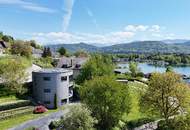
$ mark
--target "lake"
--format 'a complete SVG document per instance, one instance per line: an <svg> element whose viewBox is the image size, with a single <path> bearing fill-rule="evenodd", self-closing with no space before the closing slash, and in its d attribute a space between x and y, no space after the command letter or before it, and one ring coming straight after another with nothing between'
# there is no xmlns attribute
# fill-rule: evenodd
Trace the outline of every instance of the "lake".
<svg viewBox="0 0 190 130"><path fill-rule="evenodd" d="M166 71L166 67L156 66L145 63L139 63L138 66L142 72L146 74L146 73L159 72L164 72ZM173 67L173 68L175 72L183 75L190 76L190 66L175 66L177 67ZM115 69L123 73L127 72L128 70L128 63L120 63L119 62L118 67L120 67L120 69Z"/></svg>

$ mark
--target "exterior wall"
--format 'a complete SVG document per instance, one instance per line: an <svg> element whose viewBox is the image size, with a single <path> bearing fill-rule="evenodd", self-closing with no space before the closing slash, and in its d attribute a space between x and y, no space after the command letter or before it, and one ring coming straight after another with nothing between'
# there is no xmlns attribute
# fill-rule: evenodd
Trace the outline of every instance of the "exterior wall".
<svg viewBox="0 0 190 130"><path fill-rule="evenodd" d="M71 87L69 80L69 76L73 74L73 72L71 71L64 73L49 73L37 72L33 72L33 96L36 101L41 103L43 104L48 108L54 108L55 102L54 104L55 93L57 98L57 103L58 107L59 107L65 104L61 102L63 101L62 100L66 101L67 104L69 100L69 99L72 95L69 94L69 84ZM62 81L61 78L61 77L65 77L66 75L67 79L66 81ZM44 80L44 77L48 77L51 79L49 80ZM48 88L50 91L45 93L44 90L45 88L47 92ZM50 103L45 103L45 101L50 101Z"/></svg>

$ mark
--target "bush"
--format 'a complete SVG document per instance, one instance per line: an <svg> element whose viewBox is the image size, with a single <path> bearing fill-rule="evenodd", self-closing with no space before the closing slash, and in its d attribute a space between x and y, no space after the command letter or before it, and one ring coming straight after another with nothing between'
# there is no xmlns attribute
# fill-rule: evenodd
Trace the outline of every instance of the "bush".
<svg viewBox="0 0 190 130"><path fill-rule="evenodd" d="M141 125L149 123L154 121L154 119L148 118L142 118L140 119L134 120L127 123L127 128L129 129L133 129L133 128L141 126Z"/></svg>
<svg viewBox="0 0 190 130"><path fill-rule="evenodd" d="M49 129L55 129L59 127L60 126L60 122L58 121L52 121L49 125Z"/></svg>
<svg viewBox="0 0 190 130"><path fill-rule="evenodd" d="M31 104L31 102L27 100L21 100L23 101L19 101L12 103L4 104L0 105L0 111L8 110L16 108L21 107L27 106Z"/></svg>
<svg viewBox="0 0 190 130"><path fill-rule="evenodd" d="M164 121L164 120L159 122L158 125L158 126L157 130L189 130L190 128L190 115L186 115L188 116L180 116L173 119L171 119L169 120L169 124Z"/></svg>
<svg viewBox="0 0 190 130"><path fill-rule="evenodd" d="M26 107L22 107L14 109L3 111L0 112L0 120L4 120L15 117L25 114L32 113L33 109L33 107L32 106L28 106Z"/></svg>

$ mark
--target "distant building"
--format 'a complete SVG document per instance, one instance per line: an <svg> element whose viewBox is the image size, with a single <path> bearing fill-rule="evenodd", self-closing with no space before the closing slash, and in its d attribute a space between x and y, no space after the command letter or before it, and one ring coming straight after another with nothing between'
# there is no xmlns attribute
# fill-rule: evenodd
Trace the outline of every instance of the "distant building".
<svg viewBox="0 0 190 130"><path fill-rule="evenodd" d="M59 61L57 67L60 68L64 68L68 69L73 70L73 78L76 79L76 77L80 74L82 66L83 65L87 62L88 58L86 57L62 57Z"/></svg>
<svg viewBox="0 0 190 130"><path fill-rule="evenodd" d="M41 58L42 56L43 51L40 49L36 49L32 47L32 56L36 58Z"/></svg>
<svg viewBox="0 0 190 130"><path fill-rule="evenodd" d="M33 72L33 96L36 101L44 105L48 108L54 108L55 106L55 101L57 101L57 106L59 107L69 102L73 95L73 81L72 83L73 77L73 71L59 68L55 69L43 69L39 71L35 72Z"/></svg>
<svg viewBox="0 0 190 130"><path fill-rule="evenodd" d="M2 55L5 51L6 48L8 48L8 44L6 42L2 41L0 41L0 55Z"/></svg>

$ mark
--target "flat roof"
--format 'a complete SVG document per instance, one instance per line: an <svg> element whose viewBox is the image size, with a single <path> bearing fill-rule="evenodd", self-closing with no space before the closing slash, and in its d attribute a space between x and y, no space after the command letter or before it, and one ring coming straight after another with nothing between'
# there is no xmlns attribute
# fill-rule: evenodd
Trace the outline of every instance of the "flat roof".
<svg viewBox="0 0 190 130"><path fill-rule="evenodd" d="M34 73L63 73L72 72L72 70L65 69L61 68L50 68L46 69L42 69L38 71L34 71Z"/></svg>

